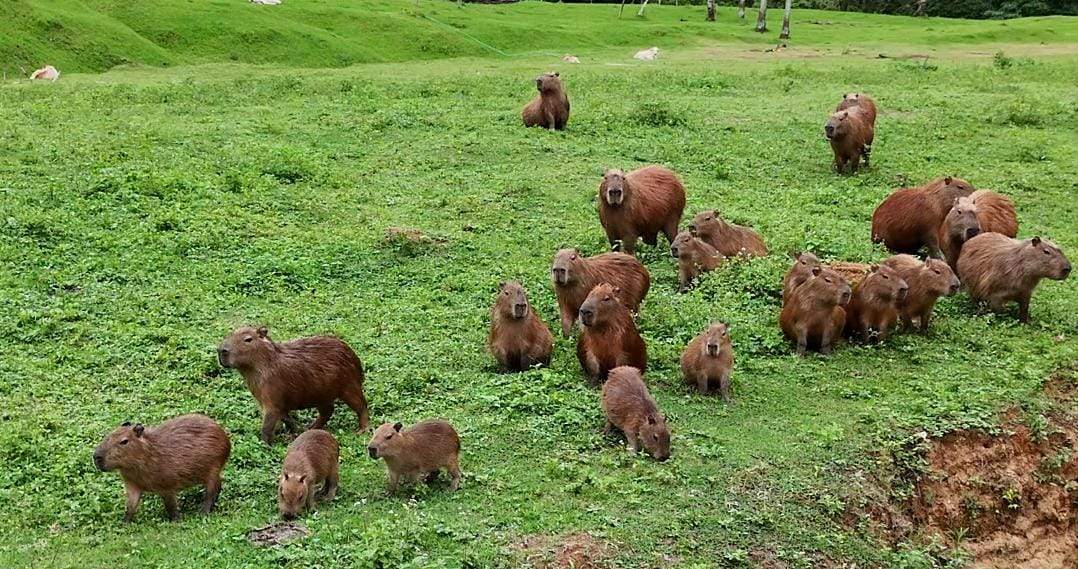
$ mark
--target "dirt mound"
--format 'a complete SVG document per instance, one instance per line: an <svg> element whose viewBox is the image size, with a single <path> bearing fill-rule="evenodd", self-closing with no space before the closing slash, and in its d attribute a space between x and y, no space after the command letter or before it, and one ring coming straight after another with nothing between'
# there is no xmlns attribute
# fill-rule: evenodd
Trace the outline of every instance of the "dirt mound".
<svg viewBox="0 0 1078 569"><path fill-rule="evenodd" d="M585 533L574 533L558 536L533 535L524 537L520 542L513 545L512 550L522 553L527 564L538 569L597 569L609 566L614 548L607 542Z"/></svg>
<svg viewBox="0 0 1078 569"><path fill-rule="evenodd" d="M310 534L309 530L305 527L299 524L290 522L278 522L263 527L252 530L247 534L247 538L251 544L257 547L267 547L279 545L305 537Z"/></svg>

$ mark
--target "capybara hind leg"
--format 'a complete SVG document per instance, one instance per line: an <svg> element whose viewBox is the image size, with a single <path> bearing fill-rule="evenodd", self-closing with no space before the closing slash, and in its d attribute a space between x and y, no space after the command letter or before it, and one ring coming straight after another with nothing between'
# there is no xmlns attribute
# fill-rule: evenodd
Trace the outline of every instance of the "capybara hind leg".
<svg viewBox="0 0 1078 569"><path fill-rule="evenodd" d="M446 467L448 472L452 478L450 486L450 491L455 491L459 488L462 476L459 466L459 457L454 456L449 462Z"/></svg>
<svg viewBox="0 0 1078 569"><path fill-rule="evenodd" d="M222 481L219 470L215 469L209 473L205 483L205 494L201 510L202 514L208 514L212 512L215 507L221 491Z"/></svg>
<svg viewBox="0 0 1078 569"><path fill-rule="evenodd" d="M124 521L129 522L133 521L138 509L141 497L141 489L131 484L125 484L126 502Z"/></svg>
<svg viewBox="0 0 1078 569"><path fill-rule="evenodd" d="M318 407L318 416L307 429L322 429L327 425L334 412L334 405L332 401L328 404L324 405Z"/></svg>
<svg viewBox="0 0 1078 569"><path fill-rule="evenodd" d="M272 444L274 436L274 431L279 421L281 420L282 414L274 410L266 410L264 416L260 437L263 442L267 444Z"/></svg>
<svg viewBox="0 0 1078 569"><path fill-rule="evenodd" d="M603 431L604 435L609 435L610 432L613 427L613 425L608 418L605 422L605 423Z"/></svg>
<svg viewBox="0 0 1078 569"><path fill-rule="evenodd" d="M637 437L634 433L630 432L626 432L625 434L627 441L629 450L634 453L637 453L639 450L639 441Z"/></svg>
<svg viewBox="0 0 1078 569"><path fill-rule="evenodd" d="M657 245L658 241L658 232L654 233L645 234L641 239L648 245L653 247Z"/></svg>
<svg viewBox="0 0 1078 569"><path fill-rule="evenodd" d="M326 480L323 486L321 499L327 501L335 498L339 483L339 465L333 465L331 471L327 476Z"/></svg>
<svg viewBox="0 0 1078 569"><path fill-rule="evenodd" d="M368 404L363 391L362 386L357 384L349 388L342 396L346 404L358 415L359 425L359 430L364 431L367 429L369 420L368 411Z"/></svg>
<svg viewBox="0 0 1078 569"><path fill-rule="evenodd" d="M721 374L719 381L719 388L723 401L728 404L731 402L731 389L730 372L728 371Z"/></svg>
<svg viewBox="0 0 1078 569"><path fill-rule="evenodd" d="M436 469L428 473L424 480L426 484L431 484L437 480L440 471Z"/></svg>
<svg viewBox="0 0 1078 569"><path fill-rule="evenodd" d="M678 219L671 219L665 224L663 228L663 232L667 239L668 243L672 244L675 239L678 232Z"/></svg>
<svg viewBox="0 0 1078 569"><path fill-rule="evenodd" d="M1029 310L1032 290L1023 292L1017 300L1019 307L1019 321L1022 323L1027 323L1030 321Z"/></svg>
<svg viewBox="0 0 1078 569"><path fill-rule="evenodd" d="M180 517L175 493L161 493L162 498L167 516L170 521L177 521Z"/></svg>
<svg viewBox="0 0 1078 569"><path fill-rule="evenodd" d="M301 433L303 429L295 418L291 412L289 412L282 417L282 420L291 433Z"/></svg>
<svg viewBox="0 0 1078 569"><path fill-rule="evenodd" d="M919 318L920 322L920 328L921 332L927 332L931 319L931 311L926 311L925 313L921 314Z"/></svg>

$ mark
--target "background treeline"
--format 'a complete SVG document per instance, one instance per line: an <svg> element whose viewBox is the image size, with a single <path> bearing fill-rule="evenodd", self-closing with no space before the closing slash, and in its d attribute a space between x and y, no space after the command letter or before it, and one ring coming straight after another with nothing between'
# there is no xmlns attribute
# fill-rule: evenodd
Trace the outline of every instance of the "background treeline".
<svg viewBox="0 0 1078 569"><path fill-rule="evenodd" d="M925 15L942 17L980 19L999 19L1032 16L1057 15L1078 15L1078 0L927 0L923 9ZM793 7L889 14L914 15L918 12L917 0L794 0ZM559 0L564 2L581 3L620 3L622 0ZM704 4L706 0L678 0L679 4ZM783 6L783 0L770 0L769 8ZM718 0L719 5L737 5L737 0ZM746 0L746 6L758 6L758 0ZM639 0L626 0L627 4L639 4ZM659 4L658 0L651 0L650 3ZM664 3L673 3L674 0L665 0Z"/></svg>

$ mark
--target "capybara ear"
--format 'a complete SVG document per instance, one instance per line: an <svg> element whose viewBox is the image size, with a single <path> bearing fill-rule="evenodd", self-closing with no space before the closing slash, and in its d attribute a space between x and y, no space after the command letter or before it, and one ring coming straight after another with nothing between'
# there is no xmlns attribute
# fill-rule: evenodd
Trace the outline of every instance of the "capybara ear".
<svg viewBox="0 0 1078 569"><path fill-rule="evenodd" d="M552 74L556 77L560 77L560 73L559 72L555 72Z"/></svg>
<svg viewBox="0 0 1078 569"><path fill-rule="evenodd" d="M265 326L260 326L257 331L260 338L266 338L268 335L268 328Z"/></svg>
<svg viewBox="0 0 1078 569"><path fill-rule="evenodd" d="M1036 236L1031 239L1031 242L1033 246L1037 246L1041 244L1042 240L1039 236Z"/></svg>
<svg viewBox="0 0 1078 569"><path fill-rule="evenodd" d="M287 472L284 472L283 474L283 478L286 482L287 481L289 480L289 476Z"/></svg>
<svg viewBox="0 0 1078 569"><path fill-rule="evenodd" d="M498 286L498 288L499 290L504 289L505 285L506 285L506 281L499 281Z"/></svg>
<svg viewBox="0 0 1078 569"><path fill-rule="evenodd" d="M871 264L873 265L870 265L870 272L872 272L874 273L879 271L879 265L875 264Z"/></svg>
<svg viewBox="0 0 1078 569"><path fill-rule="evenodd" d="M141 423L134 425L133 430L134 432L137 437L141 437L144 431L144 427Z"/></svg>
<svg viewBox="0 0 1078 569"><path fill-rule="evenodd" d="M799 259L801 252L794 250L795 249L791 249L787 251L789 252L788 253L791 258L795 260Z"/></svg>
<svg viewBox="0 0 1078 569"><path fill-rule="evenodd" d="M306 479L306 475L300 475L299 479L298 477L298 482L302 484L303 483L304 483Z"/></svg>
<svg viewBox="0 0 1078 569"><path fill-rule="evenodd" d="M946 185L950 185L953 181L953 178L950 176L948 176L944 178L944 181Z"/></svg>
<svg viewBox="0 0 1078 569"><path fill-rule="evenodd" d="M654 415L648 415L646 419L649 425L655 425L657 421Z"/></svg>
<svg viewBox="0 0 1078 569"><path fill-rule="evenodd" d="M126 421L120 425L123 427L126 427L131 426L132 423L130 421Z"/></svg>
<svg viewBox="0 0 1078 569"><path fill-rule="evenodd" d="M393 427L395 431L399 432L403 428L403 424L400 422L396 422Z"/></svg>
<svg viewBox="0 0 1078 569"><path fill-rule="evenodd" d="M844 111L843 114L843 118L848 118L849 113L847 112L849 111Z"/></svg>
<svg viewBox="0 0 1078 569"><path fill-rule="evenodd" d="M812 275L814 276L818 276L820 275L822 271L821 267L815 265L812 269Z"/></svg>
<svg viewBox="0 0 1078 569"><path fill-rule="evenodd" d="M614 294L620 294L621 290L620 287L616 287L616 285L613 289Z"/></svg>

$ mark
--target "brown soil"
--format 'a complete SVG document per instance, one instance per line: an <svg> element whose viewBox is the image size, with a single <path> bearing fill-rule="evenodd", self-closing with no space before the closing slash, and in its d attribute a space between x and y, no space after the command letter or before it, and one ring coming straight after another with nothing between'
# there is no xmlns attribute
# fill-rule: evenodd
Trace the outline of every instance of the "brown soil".
<svg viewBox="0 0 1078 569"><path fill-rule="evenodd" d="M266 547L279 545L308 536L310 532L307 528L297 523L286 522L279 522L249 531L246 538L256 547Z"/></svg>
<svg viewBox="0 0 1078 569"><path fill-rule="evenodd" d="M510 548L523 555L527 564L537 569L597 569L610 566L614 548L609 543L585 533L575 533L558 536L534 535L525 537Z"/></svg>

